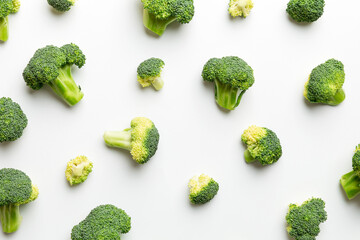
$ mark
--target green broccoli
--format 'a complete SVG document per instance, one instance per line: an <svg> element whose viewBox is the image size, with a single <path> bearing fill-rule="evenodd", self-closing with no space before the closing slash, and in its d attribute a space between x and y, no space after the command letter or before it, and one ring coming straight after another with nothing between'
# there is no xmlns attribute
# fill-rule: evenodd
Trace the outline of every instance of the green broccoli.
<svg viewBox="0 0 360 240"><path fill-rule="evenodd" d="M330 59L324 63L319 65L313 69L310 75L308 80L305 85L304 96L309 102L314 103L321 103L330 105L334 106L340 104L345 98L345 94L342 88L344 83L345 79L344 65L339 61L334 59Z"/></svg>
<svg viewBox="0 0 360 240"><path fill-rule="evenodd" d="M162 69L165 64L161 59L157 58L151 58L144 61L138 66L137 71L137 77L138 81L142 86L143 87L147 87L151 85L157 90L163 89L162 88L164 84L164 83L161 77L161 75Z"/></svg>
<svg viewBox="0 0 360 240"><path fill-rule="evenodd" d="M246 144L247 148L244 154L245 159L248 164L257 160L263 165L269 165L274 163L278 161L282 154L282 148L280 144L280 141L275 133L269 129L264 127L258 127L253 125L244 131L241 137L242 142Z"/></svg>
<svg viewBox="0 0 360 240"><path fill-rule="evenodd" d="M38 196L39 192L37 187L33 185L29 177L23 172L19 170L10 168L4 168L0 170L0 218L2 225L3 232L7 233L11 233L16 231L19 227L21 223L22 219L21 214L20 216L19 206L30 202L35 200Z"/></svg>
<svg viewBox="0 0 360 240"><path fill-rule="evenodd" d="M76 85L71 73L71 66L75 65L81 68L85 63L86 57L76 44L66 44L60 48L50 45L37 50L29 62L23 73L23 77L28 86L34 90L38 90L46 84L50 86L56 94L72 107L84 97L80 87Z"/></svg>
<svg viewBox="0 0 360 240"><path fill-rule="evenodd" d="M205 64L202 72L202 76L205 81L214 82L215 84L215 98L217 103L222 107L229 110L234 110L239 104L243 95L246 91L246 90L252 86L254 82L253 69L243 60L238 57L232 56L220 58L212 58Z"/></svg>
<svg viewBox="0 0 360 240"><path fill-rule="evenodd" d="M93 209L86 218L77 225L74 226L72 230L71 237L72 240L84 240L88 239L105 240L120 240L120 234L124 234L129 232L131 228L131 216L127 215L125 211L112 205L108 204L106 205L101 205Z"/></svg>
<svg viewBox="0 0 360 240"><path fill-rule="evenodd" d="M350 172L346 174L341 177L340 182L349 200L350 200L354 198L358 195L360 194L360 143L356 148L352 160L352 165L353 171Z"/></svg>
<svg viewBox="0 0 360 240"><path fill-rule="evenodd" d="M20 1L18 0L0 0L0 41L2 41L4 42L8 40L8 15L14 13L18 12L20 7Z"/></svg>
<svg viewBox="0 0 360 240"><path fill-rule="evenodd" d="M106 131L103 136L106 144L111 147L116 147L124 149L129 150L133 158L137 163L142 164L146 163L155 153L157 150L159 139L159 134L157 129L152 121L144 117L136 117L131 122L131 128L128 128L122 131Z"/></svg>
<svg viewBox="0 0 360 240"><path fill-rule="evenodd" d="M324 8L325 4L324 0L290 0L288 4L287 3L287 8L286 10L290 17L297 22L302 23L310 23L315 21L319 19L322 15L324 11Z"/></svg>
<svg viewBox="0 0 360 240"><path fill-rule="evenodd" d="M28 120L25 114L22 110L20 106L10 98L1 97L0 100L0 143L10 141L14 141L21 137L23 133L23 131L26 127L28 123Z"/></svg>
<svg viewBox="0 0 360 240"><path fill-rule="evenodd" d="M143 22L144 26L153 32L161 36L165 30L167 26L175 20L182 24L189 23L192 19L194 15L194 9L193 0L141 0L143 4L144 11L143 12Z"/></svg>
<svg viewBox="0 0 360 240"><path fill-rule="evenodd" d="M320 231L319 225L327 220L327 213L325 210L325 203L322 199L318 198L313 198L306 201L300 206L293 204L289 204L289 210L286 216L286 220L288 225L287 230L290 236L296 240L315 240Z"/></svg>
<svg viewBox="0 0 360 240"><path fill-rule="evenodd" d="M236 17L239 16L245 18L250 15L250 12L254 5L252 1L253 0L230 0L229 5L228 11L232 17Z"/></svg>
<svg viewBox="0 0 360 240"><path fill-rule="evenodd" d="M74 4L75 4L76 0L47 0L49 5L53 7L55 9L60 12L64 12L69 11Z"/></svg>
<svg viewBox="0 0 360 240"><path fill-rule="evenodd" d="M189 198L192 204L204 204L208 202L214 198L217 193L219 189L219 184L212 178L204 174L199 175L201 176L195 176L191 178L188 185L190 189L190 193Z"/></svg>
<svg viewBox="0 0 360 240"><path fill-rule="evenodd" d="M66 178L72 187L72 185L74 185L82 183L87 179L89 174L92 172L93 164L94 163L90 162L86 156L79 156L67 163L67 167L65 173Z"/></svg>

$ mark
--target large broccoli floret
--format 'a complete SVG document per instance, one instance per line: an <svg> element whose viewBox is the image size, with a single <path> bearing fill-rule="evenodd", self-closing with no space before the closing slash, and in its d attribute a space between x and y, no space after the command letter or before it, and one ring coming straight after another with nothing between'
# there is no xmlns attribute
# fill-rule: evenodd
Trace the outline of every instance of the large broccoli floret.
<svg viewBox="0 0 360 240"><path fill-rule="evenodd" d="M318 198L313 198L306 201L300 206L293 204L289 204L289 210L286 216L286 220L288 225L287 230L291 237L297 240L315 240L320 231L319 225L327 220L327 213L325 210L325 203L322 199Z"/></svg>
<svg viewBox="0 0 360 240"><path fill-rule="evenodd" d="M212 178L204 174L199 175L201 176L195 176L191 178L188 185L190 189L190 193L189 198L192 204L203 204L208 202L214 198L217 193L219 189L219 184Z"/></svg>
<svg viewBox="0 0 360 240"><path fill-rule="evenodd" d="M162 69L165 64L162 59L156 58L151 58L144 61L138 66L137 71L137 78L138 82L143 86L141 87L147 87L151 85L157 90L163 89L162 88L164 84L164 83L161 77L161 75Z"/></svg>
<svg viewBox="0 0 360 240"><path fill-rule="evenodd" d="M161 36L165 30L168 25L175 20L182 24L189 23L192 19L194 15L194 9L193 0L141 0L143 4L144 11L143 12L143 22L144 26L153 32Z"/></svg>
<svg viewBox="0 0 360 240"><path fill-rule="evenodd" d="M75 4L76 0L47 0L49 5L53 7L55 9L60 12L64 12L69 11L74 4Z"/></svg>
<svg viewBox="0 0 360 240"><path fill-rule="evenodd" d="M18 11L20 7L20 1L18 0L0 0L0 41L4 41L4 42L8 40L8 16L9 14L18 12Z"/></svg>
<svg viewBox="0 0 360 240"><path fill-rule="evenodd" d="M253 0L230 0L229 5L228 11L232 17L236 17L239 16L245 18L248 16L249 16L250 12L254 5L252 1Z"/></svg>
<svg viewBox="0 0 360 240"><path fill-rule="evenodd" d="M67 167L65 173L66 178L72 187L72 185L74 185L82 183L87 179L89 174L92 172L93 164L86 156L79 156L67 163Z"/></svg>
<svg viewBox="0 0 360 240"><path fill-rule="evenodd" d="M354 198L358 195L360 194L360 144L356 147L355 152L354 156L353 154L352 163L353 171L350 172L346 174L341 177L340 182L349 200L350 200Z"/></svg>
<svg viewBox="0 0 360 240"><path fill-rule="evenodd" d="M289 15L293 19L297 22L310 23L315 21L319 19L322 15L324 11L324 8L325 4L324 0L290 0L288 4L287 3L287 8L286 10Z"/></svg>
<svg viewBox="0 0 360 240"><path fill-rule="evenodd" d="M222 107L229 110L234 110L239 104L243 95L246 91L249 88L253 85L254 81L253 71L251 67L243 60L238 57L232 56L220 58L212 58L205 64L202 72L202 76L205 81L214 82L215 84L215 98L217 103Z"/></svg>
<svg viewBox="0 0 360 240"><path fill-rule="evenodd" d="M27 117L18 104L14 102L9 98L2 97L0 100L0 143L3 142L14 141L21 137L23 133L23 131L26 127L28 123Z"/></svg>
<svg viewBox="0 0 360 240"><path fill-rule="evenodd" d="M104 134L104 138L105 142L108 146L122 148L130 151L132 157L137 163L142 164L146 163L155 153L157 150L159 139L159 134L157 129L152 121L144 117L136 117L131 122L131 128L128 128L122 131L106 131Z"/></svg>
<svg viewBox="0 0 360 240"><path fill-rule="evenodd" d="M39 90L45 85L49 85L57 95L63 99L68 104L72 106L79 102L83 97L80 86L77 86L71 74L71 66L75 65L81 68L85 63L85 56L76 44L67 44L60 48L50 45L37 50L29 62L23 73L23 77L28 86L35 90Z"/></svg>
<svg viewBox="0 0 360 240"><path fill-rule="evenodd" d="M71 240L84 240L88 239L105 240L120 240L120 234L124 234L129 232L131 228L131 216L127 215L125 211L112 205L109 204L105 205L101 205L93 209L86 218L77 225L73 227L71 235Z"/></svg>
<svg viewBox="0 0 360 240"><path fill-rule="evenodd" d="M334 106L340 104L345 98L345 94L342 88L344 83L345 79L344 65L339 61L334 59L330 59L324 63L314 68L311 73L308 80L305 85L304 95L307 100L312 103L321 103L330 105Z"/></svg>
<svg viewBox="0 0 360 240"><path fill-rule="evenodd" d="M257 160L263 165L269 165L274 163L278 161L282 154L282 148L280 144L280 141L275 133L269 129L264 127L258 127L253 125L244 131L241 137L242 142L243 142L248 146L244 154L245 160L249 163L253 162Z"/></svg>
<svg viewBox="0 0 360 240"><path fill-rule="evenodd" d="M19 206L30 202L35 200L38 196L39 192L37 187L33 185L29 177L22 171L10 168L4 168L0 170L0 218L2 225L3 232L7 233L11 233L16 231L19 227L21 223L22 219L21 214L20 216Z"/></svg>

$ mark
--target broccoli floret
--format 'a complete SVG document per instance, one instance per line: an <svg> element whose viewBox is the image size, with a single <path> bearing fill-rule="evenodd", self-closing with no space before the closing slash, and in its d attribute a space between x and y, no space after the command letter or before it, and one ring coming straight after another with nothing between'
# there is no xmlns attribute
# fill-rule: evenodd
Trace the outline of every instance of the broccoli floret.
<svg viewBox="0 0 360 240"><path fill-rule="evenodd" d="M280 141L275 133L269 129L264 127L258 127L253 125L244 131L241 137L242 142L246 144L247 148L244 154L245 159L248 164L257 160L263 165L269 165L274 163L278 161L282 154L282 148L280 144Z"/></svg>
<svg viewBox="0 0 360 240"><path fill-rule="evenodd" d="M2 41L4 42L8 40L8 16L9 14L18 12L20 7L20 1L18 0L0 0L0 41Z"/></svg>
<svg viewBox="0 0 360 240"><path fill-rule="evenodd" d="M23 133L23 131L26 127L28 123L28 120L25 114L17 103L12 101L11 98L2 97L0 100L0 143L10 141L14 141L21 137Z"/></svg>
<svg viewBox="0 0 360 240"><path fill-rule="evenodd" d="M146 163L155 153L157 150L159 139L159 134L157 129L152 121L144 117L136 117L131 122L131 128L128 128L122 131L106 131L103 136L106 144L111 147L116 147L124 149L129 150L133 158L137 163L142 164Z"/></svg>
<svg viewBox="0 0 360 240"><path fill-rule="evenodd" d="M250 12L254 5L252 1L253 0L230 0L229 5L228 11L232 17L236 17L239 16L245 18L248 16L249 16Z"/></svg>
<svg viewBox="0 0 360 240"><path fill-rule="evenodd" d="M76 0L47 0L49 5L53 7L55 9L60 12L64 12L69 11L74 4L75 4Z"/></svg>
<svg viewBox="0 0 360 240"><path fill-rule="evenodd" d="M327 220L327 213L325 210L325 203L322 199L318 198L313 198L306 201L300 206L293 204L289 204L289 210L286 216L286 220L288 225L287 231L291 237L297 240L315 240L320 231L319 225Z"/></svg>
<svg viewBox="0 0 360 240"><path fill-rule="evenodd" d="M293 19L297 22L302 23L310 23L315 21L319 19L322 15L324 11L324 8L325 4L324 0L290 0L288 4L287 3L287 8L286 10L289 15Z"/></svg>
<svg viewBox="0 0 360 240"><path fill-rule="evenodd" d="M4 168L0 170L0 218L2 225L3 232L7 233L11 233L16 231L19 227L21 223L22 219L21 214L20 216L19 206L30 202L35 200L38 196L39 192L37 187L33 185L29 177L23 172L19 170L10 168Z"/></svg>
<svg viewBox="0 0 360 240"><path fill-rule="evenodd" d="M219 184L212 178L204 174L199 175L201 176L195 176L191 178L188 185L190 189L190 193L189 198L192 204L204 204L208 202L214 198L217 193L219 189Z"/></svg>
<svg viewBox="0 0 360 240"><path fill-rule="evenodd" d="M144 26L153 32L161 36L165 30L168 25L175 20L182 24L189 23L192 19L194 15L194 9L193 0L141 0L143 4L144 11L143 12L143 22Z"/></svg>
<svg viewBox="0 0 360 240"><path fill-rule="evenodd" d="M151 58L144 61L138 66L137 71L137 77L138 81L142 86L143 87L147 87L151 85L157 90L163 89L162 88L164 84L164 83L161 77L162 68L163 68L165 64L162 59L156 58Z"/></svg>
<svg viewBox="0 0 360 240"><path fill-rule="evenodd" d="M101 205L93 209L86 218L77 225L73 227L71 235L71 239L74 240L94 239L101 240L120 240L120 234L124 234L129 232L131 228L131 216L127 215L125 211L112 205L109 204L105 205Z"/></svg>
<svg viewBox="0 0 360 240"><path fill-rule="evenodd" d="M349 200L350 200L354 198L358 195L360 194L360 143L356 148L352 160L352 165L353 171L350 172L346 174L341 177L340 182Z"/></svg>
<svg viewBox="0 0 360 240"><path fill-rule="evenodd" d="M72 187L72 185L74 185L82 183L88 178L88 176L91 172L93 167L93 163L91 161L90 162L86 156L79 156L67 163L67 167L65 173L66 178Z"/></svg>
<svg viewBox="0 0 360 240"><path fill-rule="evenodd" d="M330 105L334 106L340 104L345 98L345 94L342 88L344 83L345 79L344 65L339 61L334 59L330 59L324 63L319 65L313 69L310 75L308 80L305 85L304 96L309 102L314 103L321 103Z"/></svg>
<svg viewBox="0 0 360 240"><path fill-rule="evenodd" d="M239 104L243 95L246 91L246 90L252 86L254 82L253 69L243 60L238 57L232 56L220 58L213 58L208 61L204 66L202 74L204 81L215 82L215 98L217 103L222 107L229 110L234 110Z"/></svg>
<svg viewBox="0 0 360 240"><path fill-rule="evenodd" d="M50 45L37 50L29 62L23 73L23 78L29 87L35 90L39 90L45 85L49 85L57 95L61 98L68 104L72 106L79 102L83 97L80 86L77 86L71 74L71 66L75 65L81 68L85 63L85 56L76 44L67 44L60 48Z"/></svg>

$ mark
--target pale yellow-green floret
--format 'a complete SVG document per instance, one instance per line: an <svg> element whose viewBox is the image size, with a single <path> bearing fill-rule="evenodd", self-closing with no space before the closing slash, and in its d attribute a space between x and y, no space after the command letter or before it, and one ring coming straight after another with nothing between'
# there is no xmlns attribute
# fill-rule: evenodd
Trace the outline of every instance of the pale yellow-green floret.
<svg viewBox="0 0 360 240"><path fill-rule="evenodd" d="M304 90L303 94L306 99L308 99L308 86L310 78L310 75L309 78L307 82L305 83Z"/></svg>
<svg viewBox="0 0 360 240"><path fill-rule="evenodd" d="M254 5L252 1L253 0L230 0L229 4L229 8L228 10L231 16L234 17L240 16L245 18L250 15L250 12Z"/></svg>
<svg viewBox="0 0 360 240"><path fill-rule="evenodd" d="M145 155L146 157L148 154L148 152L144 145L144 143L146 139L148 131L153 127L153 123L150 119L143 117L135 117L131 122L132 131L131 135L132 137L131 146L131 150L130 152L134 160L135 159L143 159Z"/></svg>
<svg viewBox="0 0 360 240"><path fill-rule="evenodd" d="M84 182L87 178L89 174L92 170L93 164L86 156L79 156L72 160L67 163L67 167L65 173L66 179L69 181L70 185L78 184Z"/></svg>
<svg viewBox="0 0 360 240"><path fill-rule="evenodd" d="M243 141L248 145L252 145L256 143L262 138L266 135L267 131L264 128L253 125L244 131L244 132L241 137L242 137Z"/></svg>
<svg viewBox="0 0 360 240"><path fill-rule="evenodd" d="M144 79L139 76L138 75L137 79L139 83L140 83L142 87L146 87L151 86L152 83L160 77L149 77L145 79Z"/></svg>
<svg viewBox="0 0 360 240"><path fill-rule="evenodd" d="M196 194L200 192L203 188L204 187L208 185L212 178L207 175L203 174L199 175L201 176L195 176L192 178L190 180L188 185L190 189L190 194Z"/></svg>
<svg viewBox="0 0 360 240"><path fill-rule="evenodd" d="M12 0L13 6L12 13L15 13L19 11L21 4L19 0Z"/></svg>

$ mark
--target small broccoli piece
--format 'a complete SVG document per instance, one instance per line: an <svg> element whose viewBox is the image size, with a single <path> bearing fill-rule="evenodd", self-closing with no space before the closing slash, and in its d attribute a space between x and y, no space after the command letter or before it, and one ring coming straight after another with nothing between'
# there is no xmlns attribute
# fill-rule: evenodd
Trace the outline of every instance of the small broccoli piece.
<svg viewBox="0 0 360 240"><path fill-rule="evenodd" d="M87 157L85 156L79 156L67 163L67 167L65 173L66 178L72 187L72 185L74 185L82 183L88 178L88 176L91 172L93 167L93 163L89 161Z"/></svg>
<svg viewBox="0 0 360 240"><path fill-rule="evenodd" d="M194 177L190 179L188 186L189 186L190 192L189 198L192 204L204 204L208 202L214 198L217 193L219 189L219 184L212 178L204 174L199 175L201 176L194 176Z"/></svg>
<svg viewBox="0 0 360 240"><path fill-rule="evenodd" d="M133 158L137 163L142 164L146 163L156 152L157 150L159 139L159 134L157 129L152 121L144 117L136 117L131 122L131 128L128 128L122 131L106 131L103 136L106 144L111 147L115 147L124 149L129 150Z"/></svg>
<svg viewBox="0 0 360 240"><path fill-rule="evenodd" d="M21 137L23 133L23 131L26 127L28 123L28 120L25 114L22 110L20 106L10 98L1 97L0 100L0 143L10 141L14 141Z"/></svg>
<svg viewBox="0 0 360 240"><path fill-rule="evenodd" d="M47 0L49 5L53 7L55 9L60 12L64 12L69 11L74 4L75 4L76 0Z"/></svg>
<svg viewBox="0 0 360 240"><path fill-rule="evenodd" d="M80 86L77 86L71 74L71 66L75 65L81 68L85 63L85 56L76 44L67 44L60 48L50 45L37 50L29 62L23 73L23 78L29 87L35 90L39 90L45 85L49 85L57 95L61 98L68 104L72 106L79 102L83 97Z"/></svg>
<svg viewBox="0 0 360 240"><path fill-rule="evenodd" d="M304 96L309 102L314 103L321 103L330 105L334 106L340 104L345 98L345 94L342 88L344 83L345 79L344 65L339 61L334 59L330 59L324 63L319 65L313 69L310 75L308 80L305 85Z"/></svg>
<svg viewBox="0 0 360 240"><path fill-rule="evenodd" d="M147 87L151 85L157 90L163 89L162 88L164 84L164 83L161 77L162 68L163 68L165 64L161 59L157 58L151 58L144 61L138 66L137 71L137 77L138 81L142 86L143 87Z"/></svg>
<svg viewBox="0 0 360 240"><path fill-rule="evenodd" d="M182 24L189 23L192 19L194 15L194 7L193 0L141 0L143 4L144 11L143 12L143 25L151 31L161 36L165 30L167 26L175 20Z"/></svg>
<svg viewBox="0 0 360 240"><path fill-rule="evenodd" d="M242 142L246 144L247 148L244 154L245 159L247 163L251 163L257 160L263 165L269 165L274 163L278 161L282 154L282 148L280 144L280 141L275 133L269 129L264 127L258 127L252 124L249 128L245 130L241 137Z"/></svg>
<svg viewBox="0 0 360 240"><path fill-rule="evenodd" d="M252 1L253 0L230 0L229 5L228 11L232 17L236 17L239 16L245 18L248 16L249 16L250 12L254 5Z"/></svg>
<svg viewBox="0 0 360 240"><path fill-rule="evenodd" d="M306 201L300 206L293 204L289 204L289 210L286 216L286 220L288 225L287 231L291 237L297 240L315 240L320 231L319 225L327 220L327 213L325 210L325 203L322 199L318 198L313 198Z"/></svg>
<svg viewBox="0 0 360 240"><path fill-rule="evenodd" d="M354 156L353 154L352 163L353 171L350 172L346 174L341 177L340 182L349 200L350 200L354 198L358 195L360 194L360 144L356 147L355 152Z"/></svg>
<svg viewBox="0 0 360 240"><path fill-rule="evenodd" d="M21 214L20 216L19 206L34 201L38 197L39 191L37 187L33 185L29 177L23 172L19 170L10 168L4 168L0 170L0 218L2 225L3 232L7 233L11 233L16 231L19 227L21 223L22 219Z"/></svg>
<svg viewBox="0 0 360 240"><path fill-rule="evenodd" d="M20 7L20 1L18 0L0 0L0 41L2 41L4 42L8 40L8 33L9 29L8 24L8 15L14 13L18 12Z"/></svg>
<svg viewBox="0 0 360 240"><path fill-rule="evenodd" d="M322 15L324 11L324 8L325 4L324 0L290 0L288 4L287 3L287 8L286 10L290 17L297 22L302 23L310 23L315 21L319 19Z"/></svg>
<svg viewBox="0 0 360 240"><path fill-rule="evenodd" d="M108 204L106 205L101 205L93 209L86 218L77 225L73 227L71 235L71 239L74 240L96 239L99 240L120 240L120 234L124 234L129 232L131 228L131 217L123 210L112 205Z"/></svg>
<svg viewBox="0 0 360 240"><path fill-rule="evenodd" d="M220 58L213 58L208 61L204 66L202 73L203 80L215 83L215 98L218 105L226 109L230 110L234 110L239 104L243 95L246 91L249 88L253 85L254 81L253 71L251 67L243 60L238 57L232 56Z"/></svg>

